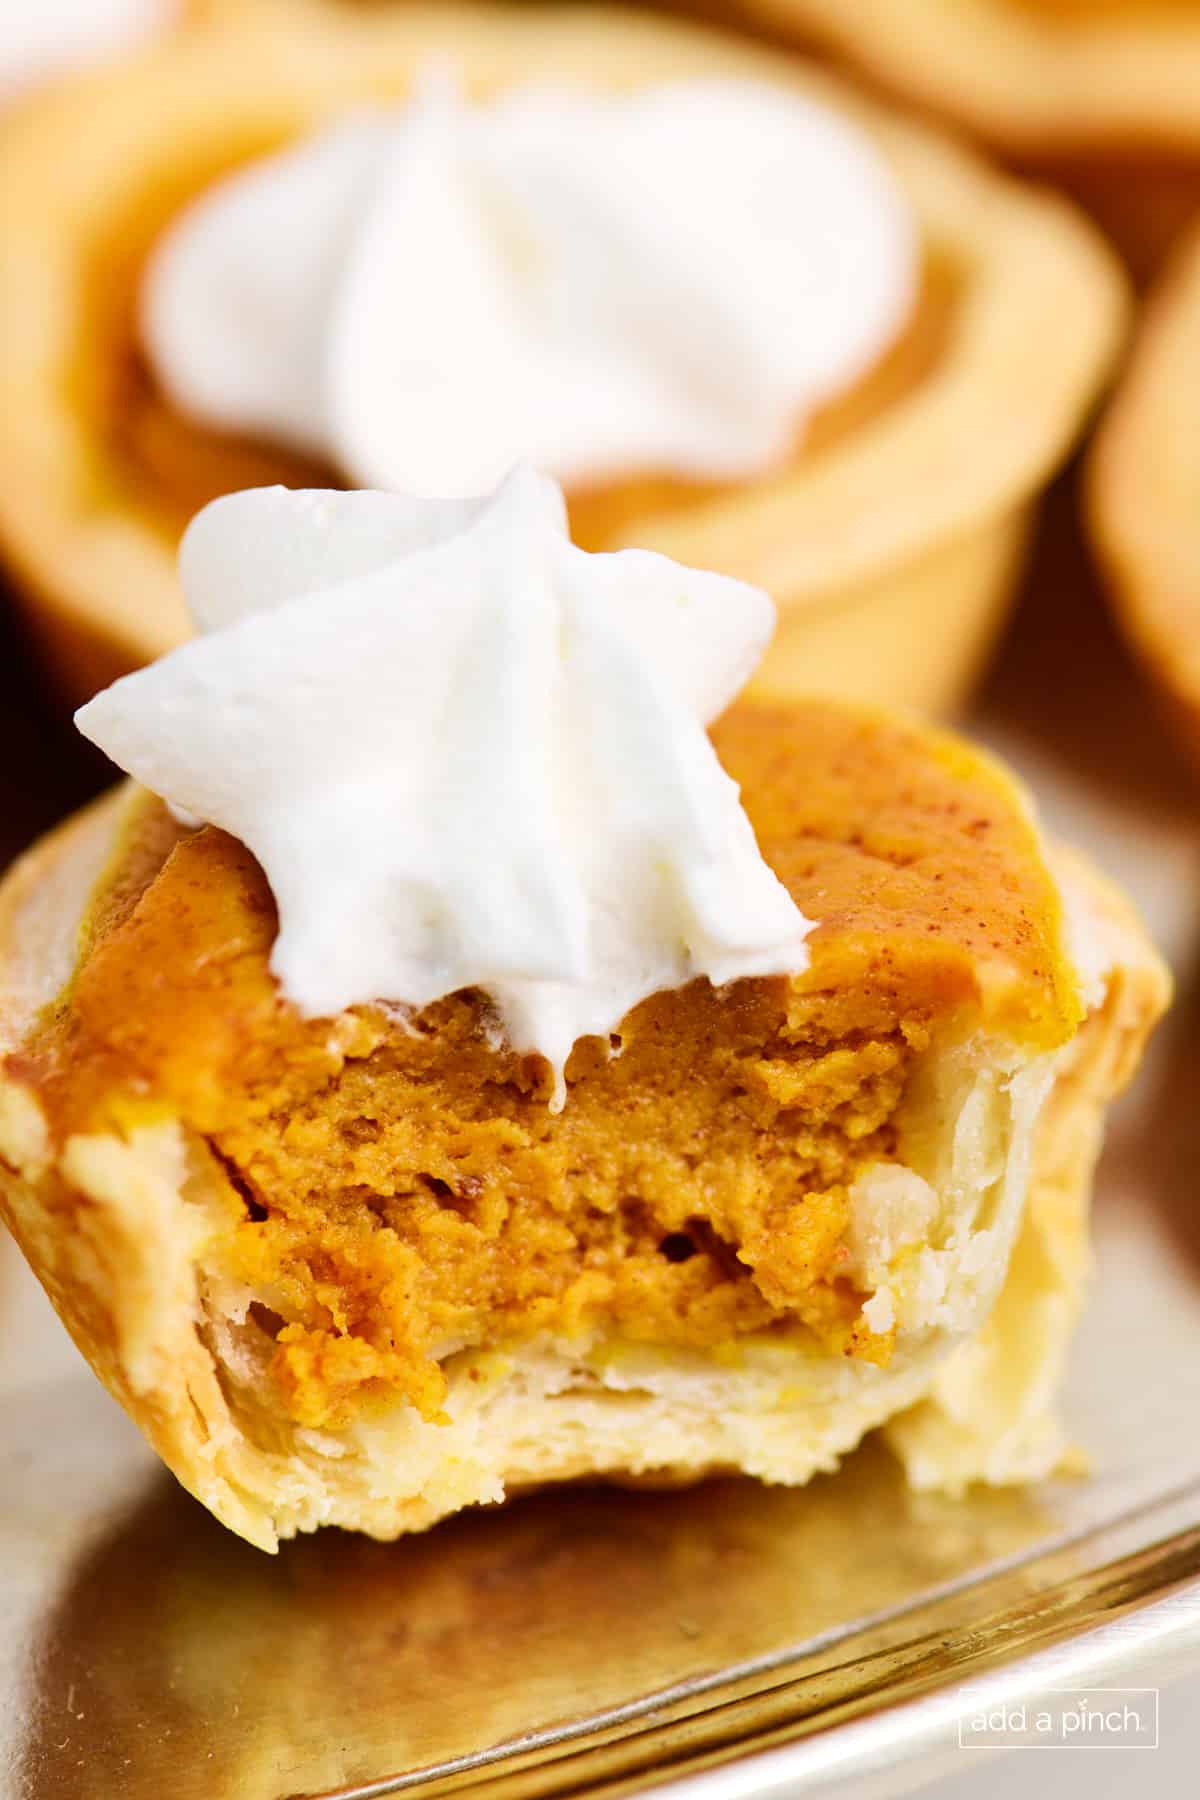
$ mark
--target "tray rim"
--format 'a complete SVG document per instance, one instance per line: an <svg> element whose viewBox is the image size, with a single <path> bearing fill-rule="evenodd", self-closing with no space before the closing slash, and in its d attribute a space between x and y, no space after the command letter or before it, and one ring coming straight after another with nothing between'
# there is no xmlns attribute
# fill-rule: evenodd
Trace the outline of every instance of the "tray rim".
<svg viewBox="0 0 1200 1800"><path fill-rule="evenodd" d="M380 1800L398 1794L469 1796L469 1800L556 1800L584 1793L592 1800L651 1792L657 1800L781 1800L852 1781L856 1800L870 1793L897 1794L931 1777L957 1741L957 1721L967 1706L1010 1704L1050 1686L1095 1684L1098 1677L1143 1670L1150 1659L1200 1664L1200 1480L1198 1476L1094 1525L1045 1539L978 1573L956 1578L881 1614L831 1629L771 1656L701 1676L609 1711L502 1742L468 1756L355 1784L290 1793L286 1800ZM963 1625L953 1612L966 1595L994 1595L999 1605ZM848 1657L829 1666L828 1651L839 1644L854 1645ZM1030 1605L1031 1576L1040 1571L1038 1604Z"/></svg>

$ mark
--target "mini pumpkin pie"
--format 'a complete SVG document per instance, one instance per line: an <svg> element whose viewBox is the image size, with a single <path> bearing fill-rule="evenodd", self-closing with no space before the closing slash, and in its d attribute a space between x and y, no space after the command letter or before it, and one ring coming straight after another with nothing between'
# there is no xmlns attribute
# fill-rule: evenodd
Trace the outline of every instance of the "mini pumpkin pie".
<svg viewBox="0 0 1200 1800"><path fill-rule="evenodd" d="M437 470L435 492L496 477L495 417L530 428L509 446L565 480L576 537L597 549L637 544L768 587L782 622L757 683L764 694L817 689L946 708L962 697L1003 616L1035 494L1068 448L1110 365L1125 319L1124 280L1091 229L1064 203L993 173L968 153L794 60L680 23L595 8L271 7L265 0L236 24L197 33L28 112L4 145L0 223L8 249L0 286L0 539L47 649L76 693L171 646L188 629L172 571L177 538L191 512L221 492L259 484L378 483L395 469ZM366 278L353 281L356 329L337 334L336 403L318 422L303 406L331 359L309 353L296 391L278 386L279 369L340 282L338 221L362 219L363 181L372 193ZM433 456L445 384L462 419ZM414 219L423 221L420 256L396 245ZM797 415L779 419L784 379L796 385ZM310 217L333 220L333 244L303 230ZM389 410L381 398L405 380L408 401ZM329 460L354 439L353 474ZM411 411L422 427L410 441L395 432ZM388 330L398 292L405 325ZM586 424L591 457L574 456Z"/></svg>
<svg viewBox="0 0 1200 1800"><path fill-rule="evenodd" d="M1200 230L1194 228L1177 252L1148 305L1129 368L1095 442L1088 469L1087 496L1092 538L1105 570L1118 616L1133 646L1157 682L1190 749L1200 756L1200 415Z"/></svg>
<svg viewBox="0 0 1200 1800"><path fill-rule="evenodd" d="M584 1475L686 1480L720 1469L800 1484L882 1423L918 1487L1027 1480L1054 1469L1064 1450L1052 1398L1087 1266L1086 1197L1107 1100L1129 1075L1168 992L1166 975L1125 903L1082 862L1044 849L1026 798L999 766L964 742L883 712L830 702L732 700L771 629L766 596L638 550L596 558L571 547L553 486L521 472L491 502L409 501L383 494L246 494L214 502L184 540L183 576L203 636L97 697L80 726L171 801L130 785L70 822L18 864L0 891L0 1178L4 1215L79 1346L184 1483L228 1525L259 1545L330 1522L387 1538L530 1486Z"/></svg>
<svg viewBox="0 0 1200 1800"><path fill-rule="evenodd" d="M1200 201L1200 14L1192 0L910 0L901 7L888 0L737 0L736 12L796 37L803 46L828 48L888 91L963 126L1027 168L1062 182L1098 217L1142 277L1151 273Z"/></svg>

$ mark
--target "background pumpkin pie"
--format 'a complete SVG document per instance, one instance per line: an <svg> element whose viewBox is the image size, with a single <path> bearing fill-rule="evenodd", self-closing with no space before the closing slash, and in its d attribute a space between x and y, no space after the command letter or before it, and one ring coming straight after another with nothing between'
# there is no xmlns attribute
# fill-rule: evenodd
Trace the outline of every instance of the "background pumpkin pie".
<svg viewBox="0 0 1200 1800"><path fill-rule="evenodd" d="M926 264L921 299L900 342L866 380L818 419L799 457L772 478L719 490L636 482L574 500L573 534L590 548L636 543L766 586L780 605L781 628L757 684L764 693L812 688L944 708L960 700L1002 620L1036 493L1070 444L1110 364L1125 321L1123 281L1105 249L1067 205L991 172L968 153L792 59L684 25L603 9L335 8L262 4L231 24L190 32L135 60L38 101L9 129L0 160L0 224L7 250L0 291L0 544L30 604L31 622L68 688L78 695L173 644L186 629L173 571L174 547L185 519L216 492L270 482L328 486L331 476L265 445L214 437L171 410L147 374L134 324L140 272L153 242L183 204L227 170L305 133L353 102L402 96L432 52L452 55L473 94L546 78L619 89L672 77L731 74L792 85L858 118L883 149L916 213Z"/></svg>
<svg viewBox="0 0 1200 1800"><path fill-rule="evenodd" d="M1092 540L1107 576L1116 611L1132 645L1155 680L1191 753L1200 760L1200 229L1193 229L1152 294L1126 375L1095 442L1088 471L1087 498Z"/></svg>
<svg viewBox="0 0 1200 1800"><path fill-rule="evenodd" d="M888 92L962 126L1030 170L1049 175L1073 191L1117 240L1138 275L1150 274L1200 200L1200 12L1190 0L903 0L735 0L734 10L744 18L769 25L806 46L828 48Z"/></svg>

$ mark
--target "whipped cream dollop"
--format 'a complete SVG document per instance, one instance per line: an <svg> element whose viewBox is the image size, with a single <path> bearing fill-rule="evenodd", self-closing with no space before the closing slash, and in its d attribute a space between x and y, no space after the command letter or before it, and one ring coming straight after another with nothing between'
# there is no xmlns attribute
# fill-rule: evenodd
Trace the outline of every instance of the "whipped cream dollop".
<svg viewBox="0 0 1200 1800"><path fill-rule="evenodd" d="M172 22L181 9L182 0L0 0L0 97L9 98L53 74L137 43Z"/></svg>
<svg viewBox="0 0 1200 1800"><path fill-rule="evenodd" d="M224 181L187 209L155 249L142 293L142 332L151 360L173 404L207 425L276 440L337 467L355 484L430 495L485 491L520 459L577 488L651 473L702 480L748 479L787 458L812 412L861 377L898 333L913 305L919 261L915 221L880 155L854 124L793 90L745 81L690 81L610 96L542 87L517 88L483 105L466 102L448 82L426 80L404 105L357 113Z"/></svg>
<svg viewBox="0 0 1200 1800"><path fill-rule="evenodd" d="M510 1044L549 1059L561 1101L563 1065L578 1037L613 1032L628 1009L650 994L705 975L714 983L804 969L809 924L760 855L750 823L703 727L732 700L756 664L772 631L773 605L762 591L637 550L591 556L570 544L561 490L549 479L519 468L486 500L419 500L389 494L256 490L216 500L191 523L179 560L188 602L203 635L103 692L77 713L78 727L124 769L189 817L217 824L247 844L262 865L280 910L271 968L303 1013L329 1016L357 1003L391 1001L417 1007L470 986L490 994Z"/></svg>

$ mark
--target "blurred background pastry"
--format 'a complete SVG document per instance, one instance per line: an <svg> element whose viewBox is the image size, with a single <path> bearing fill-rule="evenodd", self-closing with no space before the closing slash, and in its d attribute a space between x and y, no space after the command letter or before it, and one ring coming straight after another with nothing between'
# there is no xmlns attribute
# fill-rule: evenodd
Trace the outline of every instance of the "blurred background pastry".
<svg viewBox="0 0 1200 1800"><path fill-rule="evenodd" d="M853 0L734 0L726 15L766 26L806 48L826 48L877 86L921 110L953 122L1015 163L1060 184L1094 212L1142 279L1151 274L1200 202L1200 12L1191 0Z"/></svg>
<svg viewBox="0 0 1200 1800"><path fill-rule="evenodd" d="M1127 371L1090 454L1087 498L1092 540L1121 623L1132 646L1153 679L1187 750L1200 763L1200 228L1195 226L1180 246L1146 307Z"/></svg>
<svg viewBox="0 0 1200 1800"><path fill-rule="evenodd" d="M563 439L574 534L593 548L635 543L766 586L781 607L781 631L759 678L760 692L821 691L949 709L963 700L1007 610L1035 496L1070 446L1111 364L1125 324L1124 283L1107 249L1068 205L994 173L969 153L794 58L675 22L598 8L339 7L264 3L26 108L4 144L0 227L10 248L0 285L0 539L38 639L74 695L174 644L186 629L173 574L173 549L186 518L216 493L249 485L363 480L388 432L386 466L402 466L405 413L430 420L429 384L493 431L501 365L515 355L543 445ZM240 425L200 362L215 342L237 350L238 331L145 328L148 262L162 257L227 175L288 145L292 161L250 174L219 246L175 293L174 316L223 307L238 329L265 306L242 348L315 332L303 380ZM672 445L622 443L589 461L563 430L616 379L653 396L656 412L703 413L708 461L672 462ZM385 236L414 219L418 263L483 273L492 359L466 363L460 315L440 316L435 282L404 300L412 328L392 335L378 311L404 264ZM657 230L690 133L686 94L663 97L665 83L727 83L727 154L704 153L704 204ZM279 245L294 256L310 216L337 235L347 216L338 182L377 181L369 231L312 247L299 307L263 278ZM414 153L414 86L459 84L440 147ZM536 162L538 130L558 176L513 211L495 150ZM621 203L609 218L587 118L607 108ZM568 138L546 129L548 89L567 87L593 96ZM449 245L421 192L457 183L463 227ZM814 245L799 331L775 287L805 261L808 231ZM861 218L854 259L820 207L825 186ZM775 372L793 366L793 441L782 447ZM268 197L279 170L301 225L290 236ZM340 373L334 430L320 392L332 344ZM763 209L743 231L735 175L741 168ZM562 361L516 356L515 346L549 337ZM519 116L506 137L491 118L494 97ZM799 351L820 343L820 380L806 378ZM772 201L786 187L797 194L797 227ZM365 106L392 107L371 127L345 119ZM570 343L546 328L557 306L571 318ZM354 258L370 257L374 278L354 289ZM341 303L358 308L352 333L335 329ZM704 256L689 226L705 222ZM596 263L595 232L612 254Z"/></svg>

